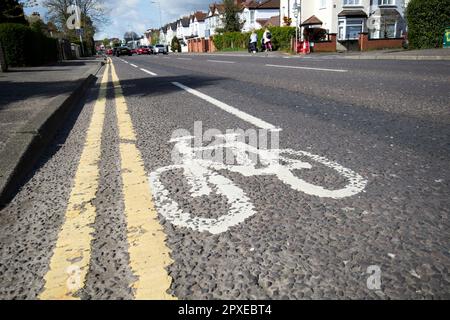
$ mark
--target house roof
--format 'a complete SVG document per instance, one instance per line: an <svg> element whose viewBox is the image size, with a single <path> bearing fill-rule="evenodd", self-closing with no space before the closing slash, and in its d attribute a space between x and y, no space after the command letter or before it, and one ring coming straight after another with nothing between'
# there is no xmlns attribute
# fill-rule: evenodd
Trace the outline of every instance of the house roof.
<svg viewBox="0 0 450 320"><path fill-rule="evenodd" d="M301 26L314 25L321 25L323 24L321 20L319 19L314 15L304 21L301 25Z"/></svg>
<svg viewBox="0 0 450 320"><path fill-rule="evenodd" d="M279 9L280 7L280 0L267 0L260 2L254 1L256 0L252 0L250 1L246 1L242 3L242 6L247 8L250 9Z"/></svg>
<svg viewBox="0 0 450 320"><path fill-rule="evenodd" d="M177 22L172 22L174 23L170 23L170 27L172 30L173 31L177 30Z"/></svg>
<svg viewBox="0 0 450 320"><path fill-rule="evenodd" d="M265 25L263 25L264 27L269 26L279 26L280 24L280 17L279 15L277 16L273 16L269 19L268 20Z"/></svg>
<svg viewBox="0 0 450 320"><path fill-rule="evenodd" d="M223 14L225 12L225 8L223 4L218 4L214 3L210 5L209 8L212 13L213 16L216 15L216 10L217 10L219 14Z"/></svg>
<svg viewBox="0 0 450 320"><path fill-rule="evenodd" d="M342 10L338 15L338 16L355 17L367 17L367 14L362 10Z"/></svg>
<svg viewBox="0 0 450 320"><path fill-rule="evenodd" d="M189 27L190 17L188 16L184 16L186 17L182 17L181 19L179 19L180 24L181 22L182 27Z"/></svg>
<svg viewBox="0 0 450 320"><path fill-rule="evenodd" d="M195 12L191 17L193 18L194 16L199 22L204 21L207 16L207 13L200 11Z"/></svg>

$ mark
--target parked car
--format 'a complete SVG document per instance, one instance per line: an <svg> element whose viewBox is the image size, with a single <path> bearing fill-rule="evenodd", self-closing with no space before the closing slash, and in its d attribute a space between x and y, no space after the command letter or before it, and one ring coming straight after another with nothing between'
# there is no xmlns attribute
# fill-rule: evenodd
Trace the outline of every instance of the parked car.
<svg viewBox="0 0 450 320"><path fill-rule="evenodd" d="M122 55L126 55L131 56L132 54L131 49L125 46L123 46L115 48L115 55L118 57Z"/></svg>
<svg viewBox="0 0 450 320"><path fill-rule="evenodd" d="M113 55L113 49L109 48L111 49L107 49L106 52L107 55Z"/></svg>
<svg viewBox="0 0 450 320"><path fill-rule="evenodd" d="M131 55L133 54L137 54L137 49L130 49Z"/></svg>
<svg viewBox="0 0 450 320"><path fill-rule="evenodd" d="M160 54L160 53L164 54L168 54L168 51L166 46L161 44L156 44L154 47L154 52L152 53L156 54Z"/></svg>
<svg viewBox="0 0 450 320"><path fill-rule="evenodd" d="M147 46L139 46L138 50L137 48L137 53L138 55L147 54L151 54L151 51L149 47Z"/></svg>

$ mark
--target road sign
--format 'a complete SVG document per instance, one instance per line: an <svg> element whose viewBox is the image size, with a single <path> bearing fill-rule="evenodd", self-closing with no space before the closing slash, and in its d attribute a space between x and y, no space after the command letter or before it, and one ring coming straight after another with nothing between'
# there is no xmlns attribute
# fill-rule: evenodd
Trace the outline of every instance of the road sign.
<svg viewBox="0 0 450 320"><path fill-rule="evenodd" d="M446 48L450 48L450 27L448 27L445 29L444 36L443 47Z"/></svg>
<svg viewBox="0 0 450 320"><path fill-rule="evenodd" d="M82 28L77 28L76 31L76 35L79 36L83 36L84 34L84 29Z"/></svg>

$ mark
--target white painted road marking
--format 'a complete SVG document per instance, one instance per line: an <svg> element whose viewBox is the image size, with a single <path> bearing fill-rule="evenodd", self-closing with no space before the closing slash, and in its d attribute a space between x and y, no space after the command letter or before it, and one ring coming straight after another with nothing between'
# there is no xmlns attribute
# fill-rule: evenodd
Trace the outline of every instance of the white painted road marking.
<svg viewBox="0 0 450 320"><path fill-rule="evenodd" d="M337 199L352 196L359 193L365 188L367 181L355 172L323 157L303 151L297 151L289 149L259 149L236 140L233 133L230 140L225 137L226 143L213 145L212 149L222 154L224 148L232 150L236 159L242 159L241 163L237 165L202 159L195 156L205 151L211 151L211 147L191 147L192 136L180 137L175 140L176 144L174 148L181 157L181 163L160 168L150 174L149 181L154 193L155 202L159 213L176 226L186 227L199 232L207 231L213 234L225 232L231 227L238 225L256 213L253 203L243 190L231 180L217 172L224 170L239 173L246 177L272 175L293 189L313 196ZM226 198L229 205L227 213L217 218L204 218L184 210L177 202L170 197L170 191L165 187L160 178L161 173L183 169L184 176L190 187L190 194L192 198L210 195L214 190ZM293 156L306 157L337 172L347 180L347 184L340 189L327 189L326 187L308 182L298 177L295 171L302 169L312 169L313 165L308 162L291 157ZM258 158L266 166L258 167L249 159L247 152L258 154Z"/></svg>
<svg viewBox="0 0 450 320"><path fill-rule="evenodd" d="M137 68L138 66L134 64L130 63L131 66Z"/></svg>
<svg viewBox="0 0 450 320"><path fill-rule="evenodd" d="M332 69L322 68L306 67L294 66L280 65L266 64L265 66L271 67L286 68L298 69L315 70L319 71L338 72L348 72L348 70L342 69Z"/></svg>
<svg viewBox="0 0 450 320"><path fill-rule="evenodd" d="M210 62L225 63L233 64L236 62L232 61L216 60L208 60L206 61Z"/></svg>
<svg viewBox="0 0 450 320"><path fill-rule="evenodd" d="M142 68L139 69L144 72L153 76L157 76L157 74L146 69Z"/></svg>
<svg viewBox="0 0 450 320"><path fill-rule="evenodd" d="M178 82L171 82L176 86L202 99L239 118L260 128L268 130L280 130L277 127L263 120L253 116L238 109L220 101L216 99L184 85Z"/></svg>
<svg viewBox="0 0 450 320"><path fill-rule="evenodd" d="M192 60L192 58L176 58L179 60Z"/></svg>

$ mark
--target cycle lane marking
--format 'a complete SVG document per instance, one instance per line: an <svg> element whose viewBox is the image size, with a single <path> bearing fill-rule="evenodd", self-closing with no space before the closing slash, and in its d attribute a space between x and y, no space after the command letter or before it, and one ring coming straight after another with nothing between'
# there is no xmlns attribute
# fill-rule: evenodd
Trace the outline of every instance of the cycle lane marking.
<svg viewBox="0 0 450 320"><path fill-rule="evenodd" d="M98 190L99 168L99 159L101 155L101 143L105 114L108 77L110 68L107 64L102 78L98 96L94 106L82 153L79 161L65 215L65 220L59 233L50 263L48 271L44 277L45 285L38 299L48 299L52 300L61 299L80 299L73 294L83 287L89 267L91 252L91 242L93 238L93 225L96 215L96 208L92 201L96 196Z"/></svg>
<svg viewBox="0 0 450 320"><path fill-rule="evenodd" d="M211 62L220 63L233 64L237 62L232 61L216 60L211 60L209 59L206 61Z"/></svg>
<svg viewBox="0 0 450 320"><path fill-rule="evenodd" d="M184 85L178 82L172 82L172 84L180 88L193 95L206 101L227 112L249 123L254 125L259 128L274 131L280 131L281 129L263 120L249 114L234 107L229 105L201 92Z"/></svg>
<svg viewBox="0 0 450 320"><path fill-rule="evenodd" d="M157 76L157 74L146 69L142 68L139 69L144 72L153 76Z"/></svg>
<svg viewBox="0 0 450 320"><path fill-rule="evenodd" d="M166 236L160 223L158 215L154 204L152 192L148 183L141 152L136 147L136 136L123 92L113 64L111 65L112 80L114 84L116 111L119 133L119 138L122 140L119 145L121 166L122 190L124 201L124 212L127 222L127 235L129 247L130 267L134 275L138 278L132 285L135 299L175 299L177 298L165 292L170 288L172 278L168 274L165 268L173 262L169 255L170 251L166 244Z"/></svg>
<svg viewBox="0 0 450 320"><path fill-rule="evenodd" d="M335 72L344 73L349 71L345 69L332 69L324 68L306 67L295 66L281 65L267 64L264 66L271 67L283 68L298 69L313 70L320 71Z"/></svg>
<svg viewBox="0 0 450 320"><path fill-rule="evenodd" d="M187 156L190 161L185 165L173 165L160 168L150 173L149 182L155 193L155 200L159 213L176 226L187 227L200 232L205 231L215 234L225 232L231 227L237 225L256 213L252 204L241 188L228 179L214 172L214 166L206 168L199 162L192 162L191 156ZM313 196L337 199L353 196L364 190L368 181L355 172L323 157L306 152L287 149L271 150L277 154L285 153L308 158L335 171L348 180L346 186L340 189L331 189L310 183L294 175L293 170L305 167L306 163L299 160L290 159L294 162L293 166L274 164L262 170L252 166L224 166L219 168L239 173L245 176L272 175L279 179L294 190ZM199 218L191 213L183 211L179 204L171 199L168 191L160 180L160 176L165 170L184 169L185 176L191 185L191 194L193 198L210 194L211 190L207 183L216 185L217 191L227 198L231 208L228 213L217 219L211 219ZM171 82L176 86L257 127L272 131L282 130L273 125L196 90L177 82ZM171 142L176 142L187 138L192 139L192 135L171 140ZM192 150L188 150L183 147L179 150L185 149L185 154L190 154ZM235 204L237 194L240 201ZM268 154L268 160L274 157Z"/></svg>

